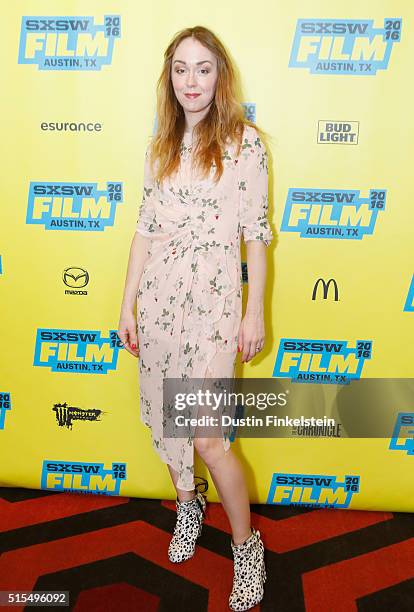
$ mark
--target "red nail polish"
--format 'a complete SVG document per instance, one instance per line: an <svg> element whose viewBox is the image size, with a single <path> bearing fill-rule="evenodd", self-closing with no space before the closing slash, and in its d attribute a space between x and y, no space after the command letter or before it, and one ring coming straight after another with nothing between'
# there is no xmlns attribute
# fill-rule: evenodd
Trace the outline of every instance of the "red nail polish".
<svg viewBox="0 0 414 612"><path fill-rule="evenodd" d="M132 344L131 347L134 351L136 349L136 345L134 344Z"/></svg>

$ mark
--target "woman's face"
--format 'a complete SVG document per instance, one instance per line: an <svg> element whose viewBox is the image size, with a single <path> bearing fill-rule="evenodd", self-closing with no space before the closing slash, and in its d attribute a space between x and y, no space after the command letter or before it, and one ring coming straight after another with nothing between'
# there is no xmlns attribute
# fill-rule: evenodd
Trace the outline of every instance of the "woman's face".
<svg viewBox="0 0 414 612"><path fill-rule="evenodd" d="M182 106L186 115L189 113L201 113L197 117L202 118L208 111L209 106L214 98L217 79L217 60L215 55L208 49L201 44L198 40L188 37L181 41L174 54L172 60L172 70L171 79L175 94L179 102Z"/></svg>

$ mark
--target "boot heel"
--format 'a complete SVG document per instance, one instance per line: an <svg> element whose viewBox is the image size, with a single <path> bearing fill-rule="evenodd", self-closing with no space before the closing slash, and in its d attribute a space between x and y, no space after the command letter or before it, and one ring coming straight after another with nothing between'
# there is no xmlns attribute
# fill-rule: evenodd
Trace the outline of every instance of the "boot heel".
<svg viewBox="0 0 414 612"><path fill-rule="evenodd" d="M168 555L170 562L177 563L187 560L192 557L195 551L195 547L196 541L201 535L206 503L204 496L198 493L196 497L189 501L183 502L176 501L177 511L177 517L173 535L168 548Z"/></svg>
<svg viewBox="0 0 414 612"><path fill-rule="evenodd" d="M243 544L235 545L231 539L231 546L234 558L234 568L233 587L229 597L229 606L231 610L238 611L249 610L262 601L264 594L264 583L266 580L266 572L264 556L264 548L263 543L260 538L260 532L252 528L252 534Z"/></svg>

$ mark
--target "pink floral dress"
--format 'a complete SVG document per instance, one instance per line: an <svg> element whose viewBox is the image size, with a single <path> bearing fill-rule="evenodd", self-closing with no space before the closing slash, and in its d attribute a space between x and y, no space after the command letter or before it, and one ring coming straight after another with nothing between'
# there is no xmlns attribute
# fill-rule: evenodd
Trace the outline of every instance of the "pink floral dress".
<svg viewBox="0 0 414 612"><path fill-rule="evenodd" d="M139 350L140 411L142 421L151 429L153 446L163 460L179 472L178 487L185 490L194 489L194 447L191 438L163 438L163 378L189 379L211 377L233 378L239 328L242 316L242 280L240 250L240 235L246 240L261 240L267 247L274 237L267 218L268 204L268 171L266 150L255 128L245 125L240 155L236 157L237 147L230 142L223 155L224 172L216 185L213 180L215 168L214 163L208 178L195 177L191 162L191 134L185 134L181 146L181 164L177 173L160 184L152 179L149 162L149 145L146 151L143 196L136 231L151 239L146 263L140 281L137 294L137 323ZM223 435L224 450L230 447L229 438Z"/></svg>

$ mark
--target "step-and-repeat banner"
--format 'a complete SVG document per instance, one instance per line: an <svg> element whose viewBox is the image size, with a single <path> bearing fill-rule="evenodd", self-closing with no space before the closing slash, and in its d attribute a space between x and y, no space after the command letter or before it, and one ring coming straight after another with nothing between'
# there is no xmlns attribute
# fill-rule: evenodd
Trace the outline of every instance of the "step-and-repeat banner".
<svg viewBox="0 0 414 612"><path fill-rule="evenodd" d="M145 148L155 126L155 87L167 44L177 31L197 24L213 29L230 51L242 79L244 112L269 134L270 220L277 238L268 250L265 350L249 364L237 363L236 377L277 379L300 386L304 397L312 382L325 391L366 378L410 379L414 373L413 336L414 310L412 168L413 150L412 75L414 7L406 0L334 6L329 2L209 2L208 11L199 3L163 0L150 4L102 1L56 3L31 0L9 5L1 38L3 175L0 261L2 364L0 383L0 485L138 497L175 498L168 471L152 447L150 430L140 421L138 361L123 349L116 336L129 250L141 202ZM387 397L395 418L386 437L349 438L328 427L299 426L291 438L241 439L236 434L232 445L246 467L251 501L273 504L414 511L414 403L411 395L396 393ZM376 420L376 398L371 396L352 416ZM247 296L246 252L242 245L244 303ZM197 460L195 474L206 476L205 467ZM212 482L210 500L218 499Z"/></svg>

